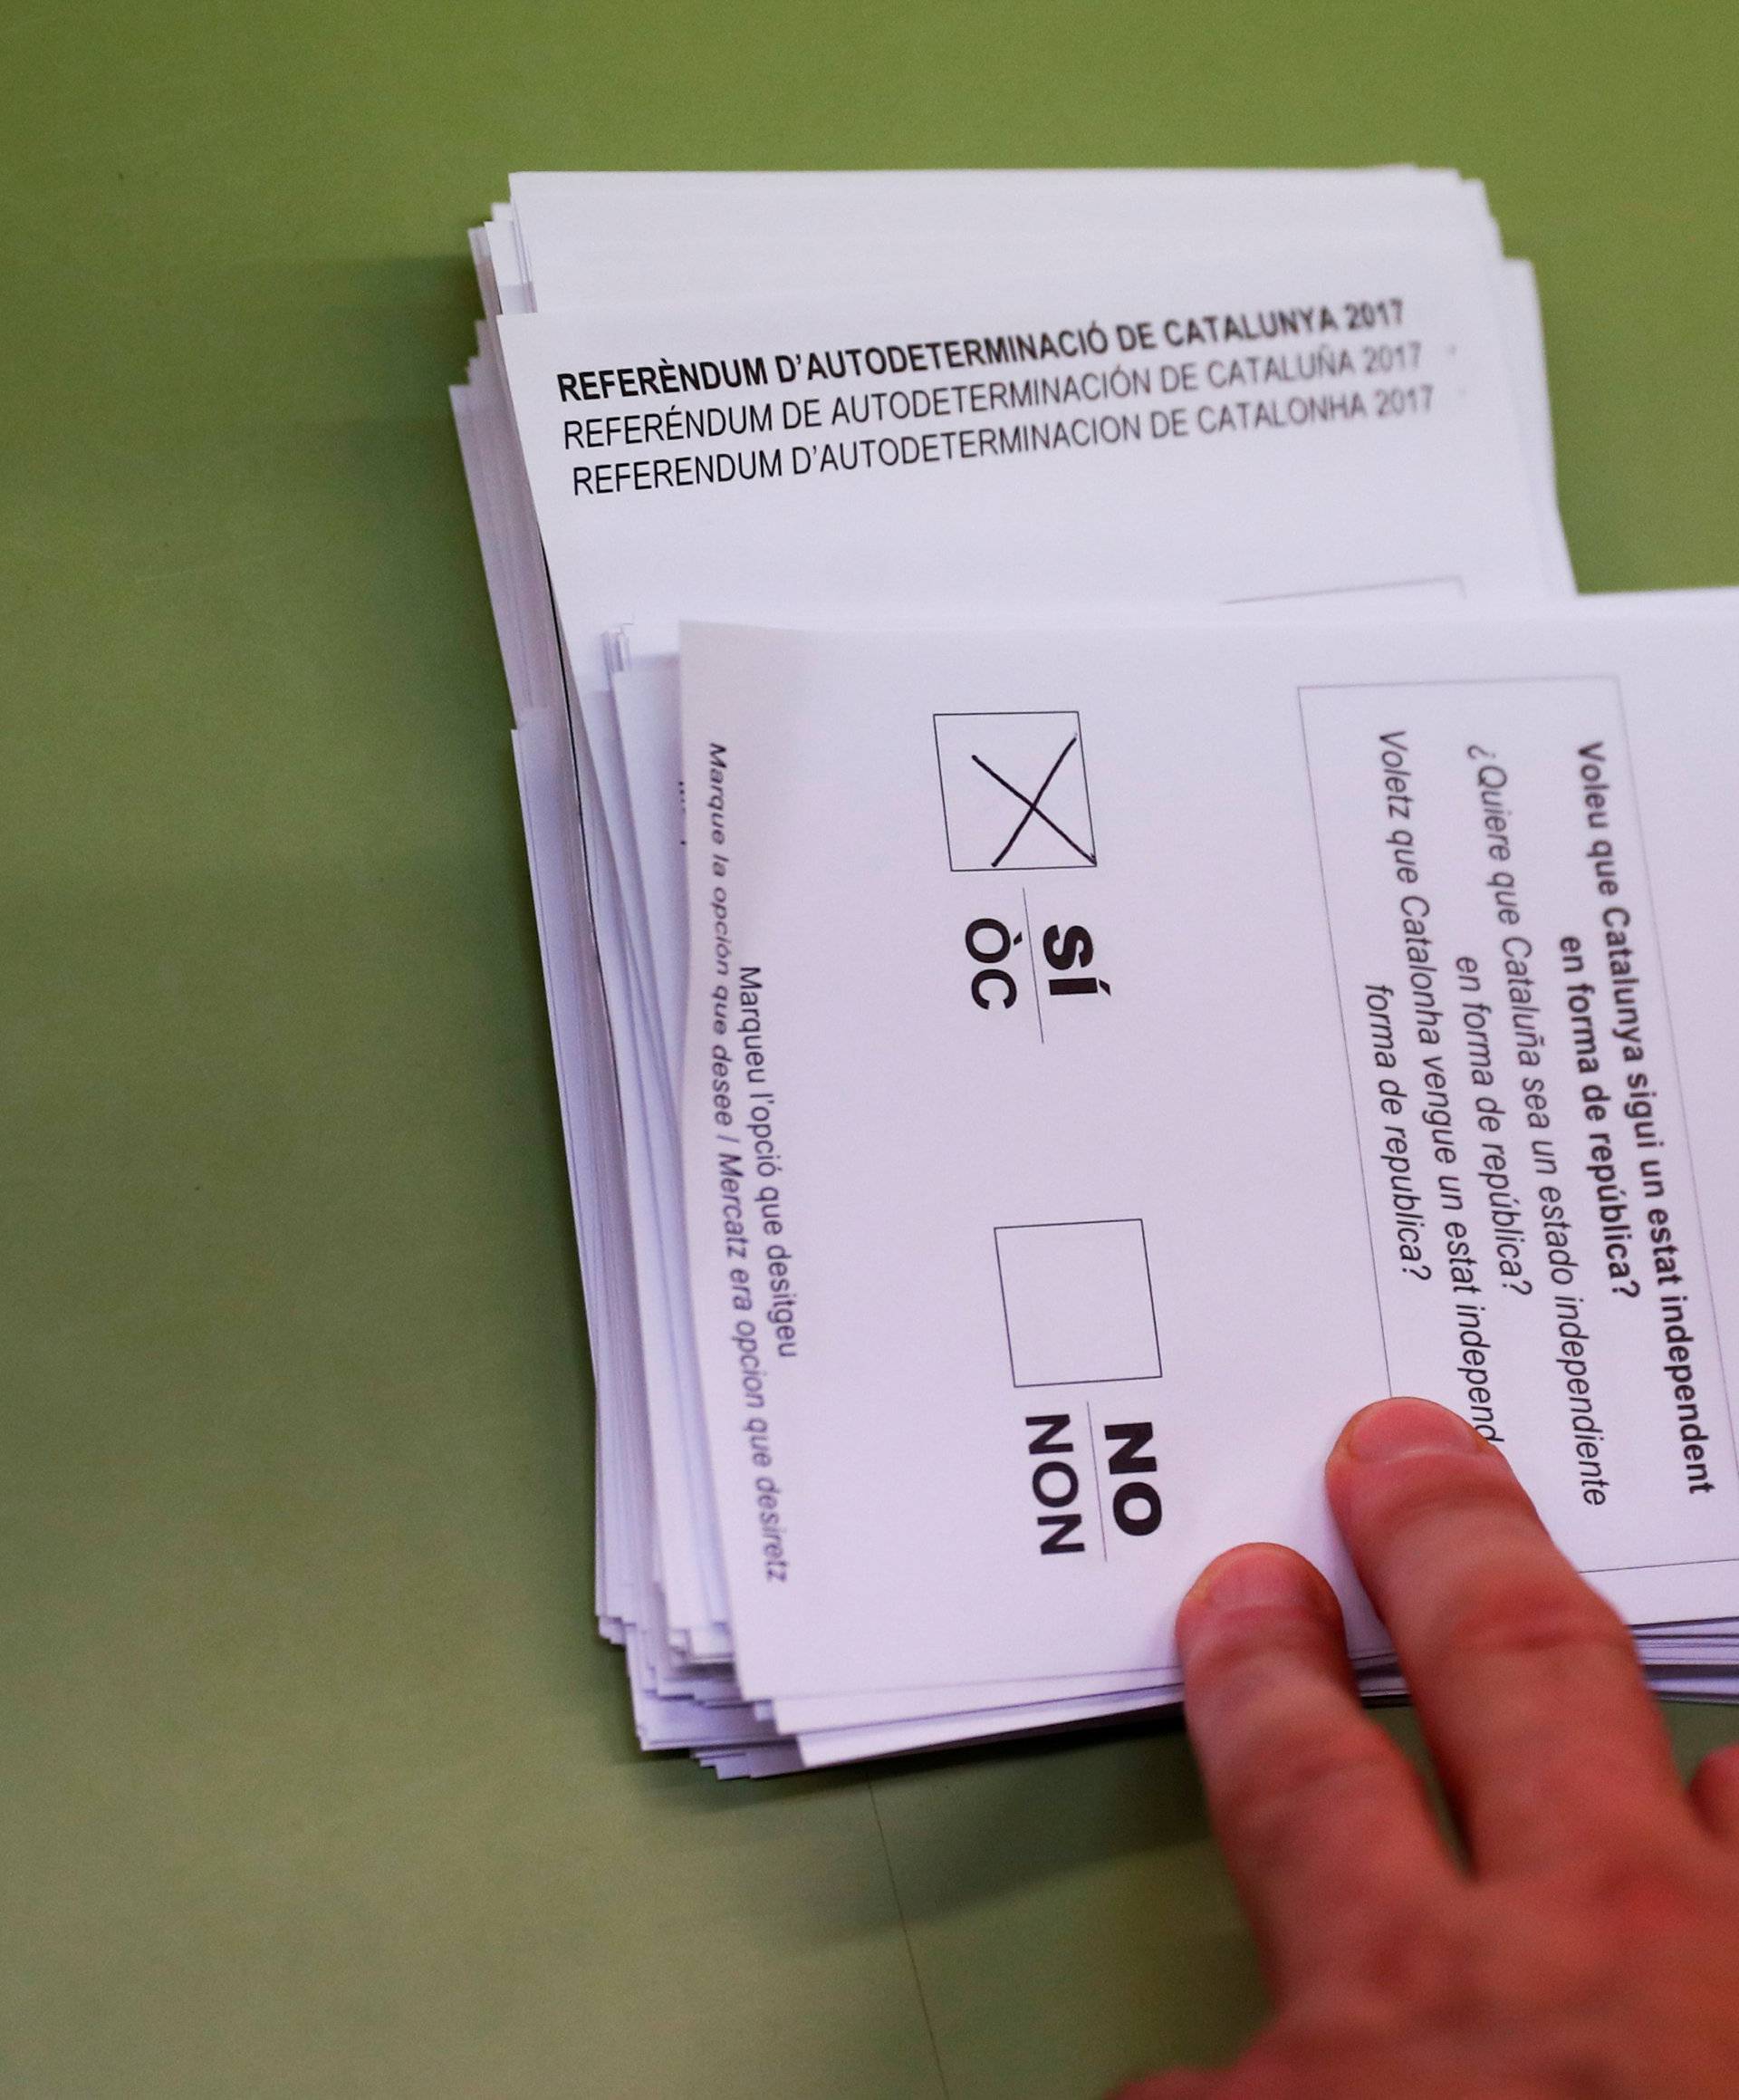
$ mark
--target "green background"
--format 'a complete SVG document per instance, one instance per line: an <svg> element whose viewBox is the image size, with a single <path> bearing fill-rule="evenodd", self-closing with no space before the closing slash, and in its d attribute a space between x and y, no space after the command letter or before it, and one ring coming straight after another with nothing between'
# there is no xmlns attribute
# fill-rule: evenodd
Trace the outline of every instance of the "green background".
<svg viewBox="0 0 1739 2100"><path fill-rule="evenodd" d="M5 319L0 330L0 1276L5 1452L0 1454L0 2092L43 2100L442 2100L1088 2095L1126 2070L1233 2050L1262 2014L1253 1961L1175 1726L835 1777L737 1787L634 1750L618 1662L590 1632L589 1458L581 1318L499 669L445 397L468 351L474 300L463 236L518 167L1451 162L1484 178L1512 246L1540 269L1571 545L1587 589L1739 582L1738 11L1725 4L968 4L316 0L269 7L20 0L0 24ZM1673 1721L1687 1758L1739 1722L1686 1709Z"/></svg>

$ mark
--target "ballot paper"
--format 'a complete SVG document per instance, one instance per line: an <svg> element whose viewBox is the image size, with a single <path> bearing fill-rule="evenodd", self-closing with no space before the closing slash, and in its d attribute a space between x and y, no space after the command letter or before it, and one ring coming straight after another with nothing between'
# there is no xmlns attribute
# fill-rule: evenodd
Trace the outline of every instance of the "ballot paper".
<svg viewBox="0 0 1739 2100"><path fill-rule="evenodd" d="M1161 1643L1109 1662L1093 1647L980 1652L936 1674L855 1657L842 1623L830 1672L743 1677L740 1538L703 1365L681 1122L695 1077L684 1044L688 983L714 934L689 913L697 783L682 803L680 621L1007 633L1017 623L1080 634L1222 609L1225 622L1385 615L1567 594L1572 586L1556 514L1539 313L1526 265L1504 258L1480 188L1444 170L1350 171L967 171L840 175L523 176L472 244L487 315L456 411L506 669L599 1402L598 1607L600 1628L626 1648L637 1727L647 1748L687 1748L732 1776L1095 1718L1176 1697L1176 1668ZM1047 784L1020 772L1042 749L974 753L969 724L940 732L932 764L957 782L949 819L956 879L1064 881L1045 855L1096 847L1088 776L1068 757ZM1684 1681L1726 1660L1725 1630L1687 1625L1672 1652ZM1011 1231L1001 1243L1011 1276L1045 1275L1045 1243ZM1022 788L1036 806L1011 843L998 833L999 800ZM1133 1270L1132 1239L1104 1235L1106 1271ZM1396 1684L1373 1628L1367 1686ZM1015 1313L1023 1372L1049 1367Z"/></svg>
<svg viewBox="0 0 1739 2100"><path fill-rule="evenodd" d="M1638 600L1624 621L1579 609L1340 625L926 636L687 630L682 661L694 941L683 1089L683 1159L701 1367L744 1693L775 1701L926 1683L1176 1666L1169 1626L1184 1589L1213 1554L1252 1535L1293 1543L1337 1582L1361 1652L1383 1646L1327 1518L1320 1468L1352 1395L1410 1389L1441 1395L1505 1450L1561 1544L1634 1623L1728 1617L1739 1610L1739 1475L1720 1346L1739 1234L1739 1121L1725 1078L1739 938L1708 902L1739 880L1728 807L1739 774L1730 702L1739 610L1657 614Z"/></svg>

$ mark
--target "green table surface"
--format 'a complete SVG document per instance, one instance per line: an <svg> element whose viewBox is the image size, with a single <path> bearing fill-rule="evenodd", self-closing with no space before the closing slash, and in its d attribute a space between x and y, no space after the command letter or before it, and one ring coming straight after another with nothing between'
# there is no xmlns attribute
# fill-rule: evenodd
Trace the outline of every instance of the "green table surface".
<svg viewBox="0 0 1739 2100"><path fill-rule="evenodd" d="M590 1457L583 1327L498 662L444 392L467 352L475 302L463 235L520 167L1454 163L1485 178L1513 249L1535 259L1544 298L1566 525L1586 589L1739 582L1739 11L1721 0L993 4L296 0L276 6L19 0L0 24L5 310L0 332L0 2093L39 2100L543 2100L558 2095L998 2100L1088 2095L1131 2068L1231 2052L1263 2014L1257 1973L1176 1724L843 1775L737 1787L634 1748L619 1662L591 1633ZM1671 1720L1685 1758L1739 1732L1739 1717L1684 1708Z"/></svg>

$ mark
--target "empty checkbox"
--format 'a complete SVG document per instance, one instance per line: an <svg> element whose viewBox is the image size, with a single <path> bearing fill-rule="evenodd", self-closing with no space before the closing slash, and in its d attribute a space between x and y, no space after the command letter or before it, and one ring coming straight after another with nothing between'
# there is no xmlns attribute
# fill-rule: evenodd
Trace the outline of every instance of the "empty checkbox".
<svg viewBox="0 0 1739 2100"><path fill-rule="evenodd" d="M1144 1225L1139 1218L1033 1224L996 1228L994 1237L1012 1377L1016 1387L1126 1382L1159 1377L1161 1363Z"/></svg>

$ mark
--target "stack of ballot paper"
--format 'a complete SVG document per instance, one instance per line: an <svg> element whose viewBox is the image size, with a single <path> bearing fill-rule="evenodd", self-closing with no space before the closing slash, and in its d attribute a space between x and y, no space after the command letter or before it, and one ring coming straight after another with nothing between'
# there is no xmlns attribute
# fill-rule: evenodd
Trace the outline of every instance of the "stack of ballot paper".
<svg viewBox="0 0 1739 2100"><path fill-rule="evenodd" d="M1655 1681L1692 1696L1728 1696L1739 1652L1739 1477L1718 1333L1739 1250L1739 1098L1725 1079L1734 1004L1739 606L1724 592L1578 601L1557 516L1540 319L1528 265L1504 257L1481 188L1446 170L527 175L472 241L487 318L455 408L506 671L597 1387L597 1614L625 1651L639 1740L746 1776L1107 1718L1177 1700L1176 1604L1214 1553L1251 1536L1293 1543L1335 1581L1367 1689L1399 1690L1394 1660L1328 1522L1321 1465L1344 1416L1387 1391L1429 1392L1503 1446L1563 1546L1630 1618Z"/></svg>

